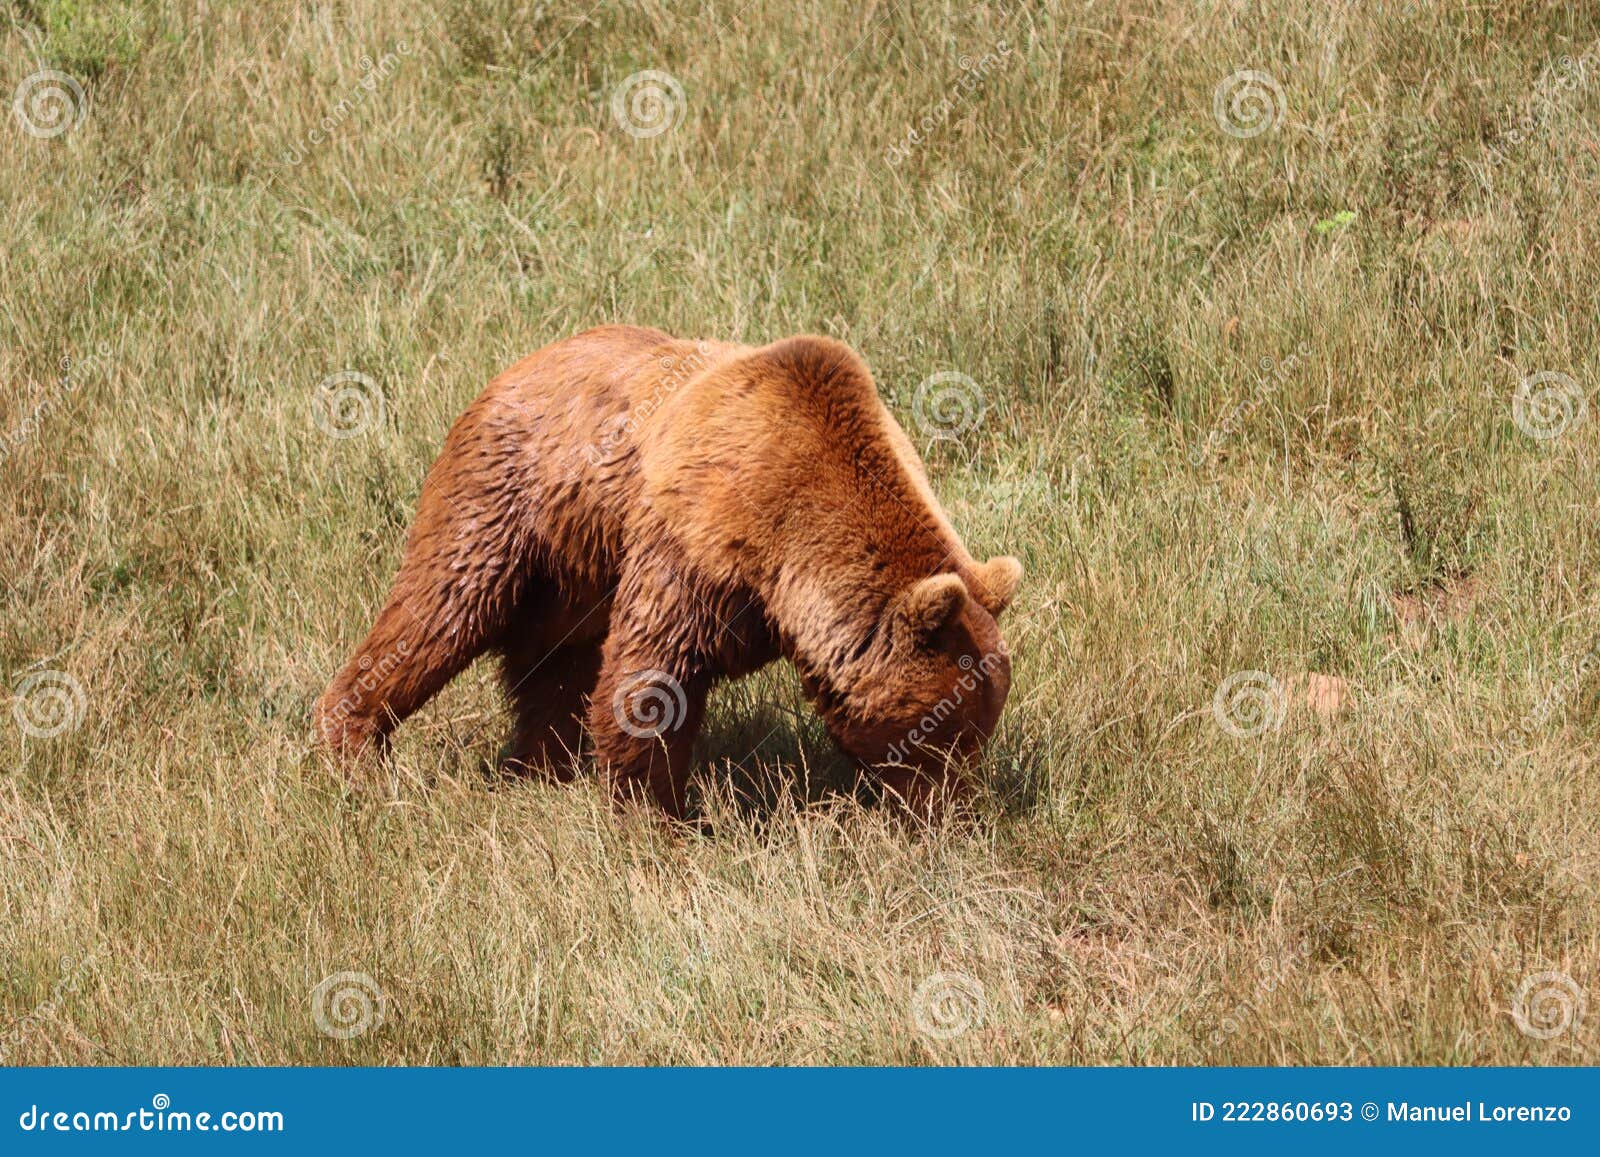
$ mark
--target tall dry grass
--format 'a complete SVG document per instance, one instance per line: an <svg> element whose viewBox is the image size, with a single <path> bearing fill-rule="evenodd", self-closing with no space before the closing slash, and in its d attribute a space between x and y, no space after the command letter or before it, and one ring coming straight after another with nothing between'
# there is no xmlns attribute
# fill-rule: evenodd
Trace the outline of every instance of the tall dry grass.
<svg viewBox="0 0 1600 1157"><path fill-rule="evenodd" d="M12 699L0 721L0 1047L8 1063L1577 1063L1600 1058L1600 1028L1560 1005L1600 981L1600 784L1596 777L1596 420L1513 403L1530 374L1563 373L1536 401L1595 401L1599 14L1569 3L1014 4L775 2L401 5L14 0L2 15L0 93L52 68L82 88L71 129L39 137L8 112L0 190L0 670ZM400 734L391 796L349 796L305 750L308 706L384 595L422 475L450 422L490 375L542 342L612 319L753 342L804 330L839 335L867 355L974 553L1020 554L1029 575L1008 627L1017 673L977 829L910 832L858 804L786 672L721 692L702 749L711 839L677 838L610 812L597 786L496 785L482 773L506 727L490 669L474 669ZM683 98L658 136L624 132L612 96L641 70L669 73ZM956 438L918 409L919 383L947 371L970 377L978 404ZM1269 73L1229 116L1267 116L1259 136L1222 130L1217 88L1243 69ZM1213 695L1236 672L1259 672L1249 695L1218 721ZM320 385L345 372L353 408L330 414Z"/></svg>

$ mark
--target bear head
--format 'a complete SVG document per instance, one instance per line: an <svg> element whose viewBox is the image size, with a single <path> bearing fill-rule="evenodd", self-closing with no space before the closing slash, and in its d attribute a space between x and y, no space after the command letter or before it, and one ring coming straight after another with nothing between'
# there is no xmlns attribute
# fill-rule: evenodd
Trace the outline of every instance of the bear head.
<svg viewBox="0 0 1600 1157"><path fill-rule="evenodd" d="M996 620L1011 601L1023 571L1018 560L1000 556L987 563L921 578L891 597L865 651L819 705L837 744L857 761L875 770L888 790L920 810L934 791L960 790L961 783L951 772L975 757L994 730L1009 692L1011 672L1009 653Z"/></svg>

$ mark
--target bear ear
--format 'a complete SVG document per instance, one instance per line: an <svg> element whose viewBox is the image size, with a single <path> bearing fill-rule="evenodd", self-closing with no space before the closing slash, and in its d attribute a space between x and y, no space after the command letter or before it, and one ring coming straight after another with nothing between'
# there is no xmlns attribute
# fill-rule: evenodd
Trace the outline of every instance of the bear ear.
<svg viewBox="0 0 1600 1157"><path fill-rule="evenodd" d="M921 579L899 597L897 611L898 622L919 642L925 641L957 614L967 597L967 589L958 576L946 573Z"/></svg>
<svg viewBox="0 0 1600 1157"><path fill-rule="evenodd" d="M1013 556L998 556L974 568L973 598L993 616L998 617L1011 603L1023 573L1021 562Z"/></svg>

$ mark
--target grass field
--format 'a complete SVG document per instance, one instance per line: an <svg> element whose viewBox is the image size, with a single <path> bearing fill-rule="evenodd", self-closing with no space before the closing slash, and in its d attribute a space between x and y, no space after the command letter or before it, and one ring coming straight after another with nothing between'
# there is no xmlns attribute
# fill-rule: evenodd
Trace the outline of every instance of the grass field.
<svg viewBox="0 0 1600 1157"><path fill-rule="evenodd" d="M1158 0L972 6L879 0L397 4L13 0L2 10L0 336L0 1056L6 1063L1353 1063L1544 1064L1600 1061L1600 909L1600 538L1595 475L1600 273L1600 11L1563 0L1449 4ZM700 775L710 839L613 816L599 783L497 785L486 774L508 727L490 663L479 664L398 734L393 792L350 794L309 748L308 708L385 596L422 478L450 423L493 373L545 342L609 320L755 343L802 331L840 336L866 356L973 554L1016 553L1028 572L1006 624L1016 675L976 826L915 832L858 803L787 669L724 688L714 701Z"/></svg>

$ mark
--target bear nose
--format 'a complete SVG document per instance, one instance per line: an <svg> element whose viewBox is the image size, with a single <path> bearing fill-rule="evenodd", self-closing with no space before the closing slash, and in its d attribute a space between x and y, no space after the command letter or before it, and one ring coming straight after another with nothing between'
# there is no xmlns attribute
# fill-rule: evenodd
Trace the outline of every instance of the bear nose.
<svg viewBox="0 0 1600 1157"><path fill-rule="evenodd" d="M1003 655L985 684L984 691L985 708L988 721L986 731L992 728L1002 710L1009 693L1011 673L1010 660Z"/></svg>

